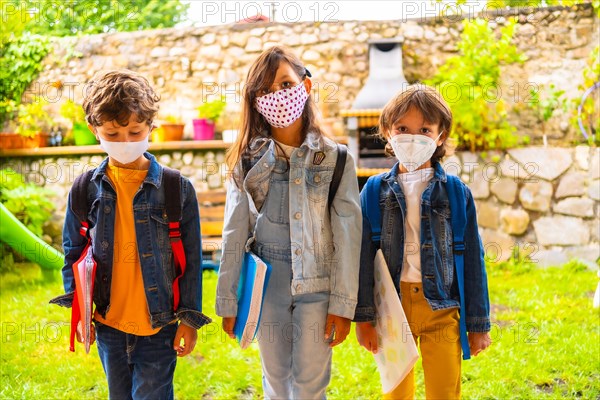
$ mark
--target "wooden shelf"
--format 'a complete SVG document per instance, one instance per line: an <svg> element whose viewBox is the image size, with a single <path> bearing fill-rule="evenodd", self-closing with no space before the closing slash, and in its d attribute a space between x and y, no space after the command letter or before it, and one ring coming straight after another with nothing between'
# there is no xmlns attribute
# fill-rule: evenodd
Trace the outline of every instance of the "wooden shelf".
<svg viewBox="0 0 600 400"><path fill-rule="evenodd" d="M48 147L13 149L0 149L0 157L24 157L57 156L105 154L105 151L101 149L99 145L91 145L87 146L68 146ZM167 151L204 150L225 150L232 144L218 140L207 140L205 141L175 141L155 143L150 142L149 151Z"/></svg>
<svg viewBox="0 0 600 400"><path fill-rule="evenodd" d="M4 149L0 148L0 158L17 157L63 156L80 155L91 155L100 154L104 155L105 151L101 149L99 145L91 145L87 146L69 146L47 147L12 149ZM173 141L154 143L150 141L149 152L174 151L199 150L225 150L229 148L232 143L226 142L219 140L199 140L197 141L192 140L188 141ZM347 137L333 137L337 142L343 144L347 144Z"/></svg>

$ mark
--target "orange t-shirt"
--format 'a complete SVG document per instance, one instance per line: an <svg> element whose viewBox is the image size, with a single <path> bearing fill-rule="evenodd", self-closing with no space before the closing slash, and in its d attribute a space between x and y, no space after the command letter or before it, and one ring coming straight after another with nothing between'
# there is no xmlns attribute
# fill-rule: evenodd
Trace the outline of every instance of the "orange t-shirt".
<svg viewBox="0 0 600 400"><path fill-rule="evenodd" d="M127 333L143 336L153 335L161 329L152 329L137 246L133 208L133 200L147 174L148 170L136 170L117 167L109 164L107 168L107 175L116 190L117 196L115 215L114 236L114 250L110 302L110 307L105 319L96 311L94 318L101 323Z"/></svg>

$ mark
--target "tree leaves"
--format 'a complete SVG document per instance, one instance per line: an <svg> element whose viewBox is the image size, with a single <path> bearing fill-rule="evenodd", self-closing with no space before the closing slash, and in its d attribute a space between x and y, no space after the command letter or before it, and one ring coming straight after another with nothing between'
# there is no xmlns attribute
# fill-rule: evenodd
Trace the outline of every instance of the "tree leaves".
<svg viewBox="0 0 600 400"><path fill-rule="evenodd" d="M28 0L24 2L31 9L35 11L27 27L29 31L40 34L56 36L67 36L81 34L87 34L106 33L171 27L184 20L189 5L177 0L162 1L158 0L129 0L125 1L109 0L91 0L60 2L53 0Z"/></svg>

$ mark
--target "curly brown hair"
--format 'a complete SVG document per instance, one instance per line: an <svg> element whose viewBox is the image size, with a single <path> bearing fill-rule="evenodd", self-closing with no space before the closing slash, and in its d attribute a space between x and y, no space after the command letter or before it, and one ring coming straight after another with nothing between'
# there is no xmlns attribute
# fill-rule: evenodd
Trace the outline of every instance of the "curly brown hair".
<svg viewBox="0 0 600 400"><path fill-rule="evenodd" d="M432 163L438 162L446 155L450 155L453 151L455 146L449 137L452 127L452 111L439 92L432 87L422 84L414 84L408 86L404 89L388 102L382 111L379 121L379 130L378 134L382 139L387 140L394 124L399 120L412 108L417 109L423 116L427 123L439 125L439 131L444 133L442 137L443 141L442 145L437 147L431 159ZM386 155L394 156L393 150L389 142L385 146Z"/></svg>
<svg viewBox="0 0 600 400"><path fill-rule="evenodd" d="M160 98L151 87L147 79L135 72L127 70L115 70L117 71L98 72L86 86L83 105L86 115L86 121L93 126L99 126L108 121L115 121L122 126L127 126L132 113L136 113L138 122L146 122L151 125L159 109L158 102Z"/></svg>

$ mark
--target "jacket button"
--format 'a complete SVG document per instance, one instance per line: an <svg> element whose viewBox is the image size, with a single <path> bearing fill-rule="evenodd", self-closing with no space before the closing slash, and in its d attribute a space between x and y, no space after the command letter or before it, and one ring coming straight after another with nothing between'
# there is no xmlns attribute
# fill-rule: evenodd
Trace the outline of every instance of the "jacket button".
<svg viewBox="0 0 600 400"><path fill-rule="evenodd" d="M108 280L106 275L103 275L102 277L102 281L106 283Z"/></svg>
<svg viewBox="0 0 600 400"><path fill-rule="evenodd" d="M318 183L322 180L321 179L320 175L315 175L314 180L314 182Z"/></svg>
<svg viewBox="0 0 600 400"><path fill-rule="evenodd" d="M300 212L296 212L294 216L296 220L297 220L301 219L302 215Z"/></svg>
<svg viewBox="0 0 600 400"><path fill-rule="evenodd" d="M413 290L414 293L418 293L419 292L419 288L418 287L414 287Z"/></svg>
<svg viewBox="0 0 600 400"><path fill-rule="evenodd" d="M109 214L111 211L111 207L109 206L105 206L104 208L104 212L107 214Z"/></svg>
<svg viewBox="0 0 600 400"><path fill-rule="evenodd" d="M298 157L300 158L304 156L304 152L303 151L299 151L297 154Z"/></svg>
<svg viewBox="0 0 600 400"><path fill-rule="evenodd" d="M301 255L302 254L302 250L299 248L295 250L295 254L297 255Z"/></svg>
<svg viewBox="0 0 600 400"><path fill-rule="evenodd" d="M108 241L104 240L103 242L102 240L101 246L102 244L102 248L106 249L110 246L109 245Z"/></svg>
<svg viewBox="0 0 600 400"><path fill-rule="evenodd" d="M295 184L299 184L297 185L301 184L302 180L299 178L297 178L294 180Z"/></svg>

